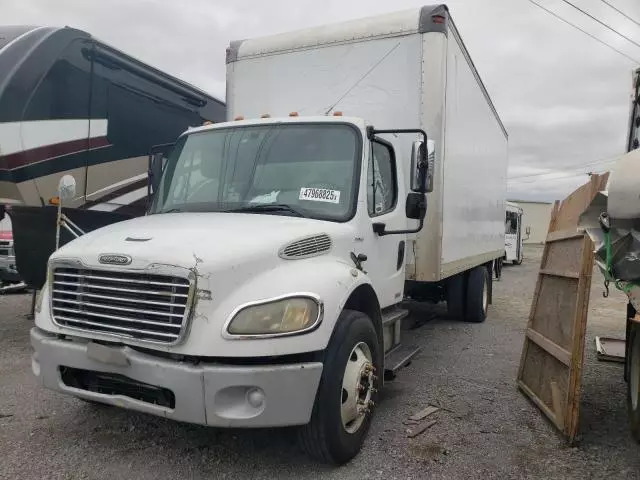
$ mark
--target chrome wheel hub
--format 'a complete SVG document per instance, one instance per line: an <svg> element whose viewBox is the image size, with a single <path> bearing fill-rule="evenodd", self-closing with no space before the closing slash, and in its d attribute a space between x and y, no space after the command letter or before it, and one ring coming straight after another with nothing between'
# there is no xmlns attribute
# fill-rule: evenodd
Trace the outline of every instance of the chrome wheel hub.
<svg viewBox="0 0 640 480"><path fill-rule="evenodd" d="M366 343L360 341L352 350L345 367L341 392L341 415L343 426L348 433L355 433L361 426L374 405L371 397L376 391L374 387L376 378L371 352Z"/></svg>

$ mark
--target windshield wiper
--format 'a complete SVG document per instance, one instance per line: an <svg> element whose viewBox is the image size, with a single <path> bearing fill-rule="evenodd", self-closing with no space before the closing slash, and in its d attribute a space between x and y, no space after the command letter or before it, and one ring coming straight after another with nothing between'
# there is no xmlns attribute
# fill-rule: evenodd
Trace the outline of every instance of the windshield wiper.
<svg viewBox="0 0 640 480"><path fill-rule="evenodd" d="M256 212L288 212L293 214L297 216L306 218L309 216L304 213L299 209L290 205L286 204L255 204L253 205L248 205L235 209L227 210L230 212L243 212L249 213Z"/></svg>
<svg viewBox="0 0 640 480"><path fill-rule="evenodd" d="M162 210L158 213L174 213L182 212L182 209L178 208L172 208L170 209L166 210Z"/></svg>

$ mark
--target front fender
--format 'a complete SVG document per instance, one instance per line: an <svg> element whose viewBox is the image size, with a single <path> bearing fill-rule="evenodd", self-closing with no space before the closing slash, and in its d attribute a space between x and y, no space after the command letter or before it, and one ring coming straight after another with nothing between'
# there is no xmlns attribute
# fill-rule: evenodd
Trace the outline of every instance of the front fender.
<svg viewBox="0 0 640 480"><path fill-rule="evenodd" d="M223 357L243 357L288 355L323 350L328 344L336 322L350 294L361 285L371 283L367 275L351 266L333 257L321 257L305 260L284 262L274 269L264 272L236 286L220 303L215 298L198 300L190 334L185 345L180 348L185 354ZM320 325L314 330L304 334L275 338L231 339L223 337L223 329L234 311L245 304L296 293L312 293L317 295L323 303L324 313Z"/></svg>

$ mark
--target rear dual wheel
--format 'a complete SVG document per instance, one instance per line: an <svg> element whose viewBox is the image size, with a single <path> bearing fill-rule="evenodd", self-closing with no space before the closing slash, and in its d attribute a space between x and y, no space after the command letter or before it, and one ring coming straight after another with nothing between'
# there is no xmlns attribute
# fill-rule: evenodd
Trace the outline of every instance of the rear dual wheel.
<svg viewBox="0 0 640 480"><path fill-rule="evenodd" d="M453 276L447 280L445 288L448 313L452 317L474 323L481 323L486 320L488 309L491 277L490 279L486 266L479 266L467 272Z"/></svg>

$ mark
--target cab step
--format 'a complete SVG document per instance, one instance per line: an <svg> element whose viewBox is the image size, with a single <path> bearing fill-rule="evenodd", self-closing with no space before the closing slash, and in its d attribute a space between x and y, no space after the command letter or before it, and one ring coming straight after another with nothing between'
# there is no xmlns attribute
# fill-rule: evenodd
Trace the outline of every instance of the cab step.
<svg viewBox="0 0 640 480"><path fill-rule="evenodd" d="M384 351L386 355L388 353L400 344L401 339L402 321L409 313L408 311L397 307L392 307L382 312L382 325L384 340Z"/></svg>
<svg viewBox="0 0 640 480"><path fill-rule="evenodd" d="M385 356L384 363L385 367L384 376L385 380L393 380L400 369L410 364L413 358L421 351L421 347L418 347L406 345L398 345L387 353Z"/></svg>
<svg viewBox="0 0 640 480"><path fill-rule="evenodd" d="M402 320L408 316L409 312L408 310L396 307L392 307L382 312L382 325L385 326Z"/></svg>

